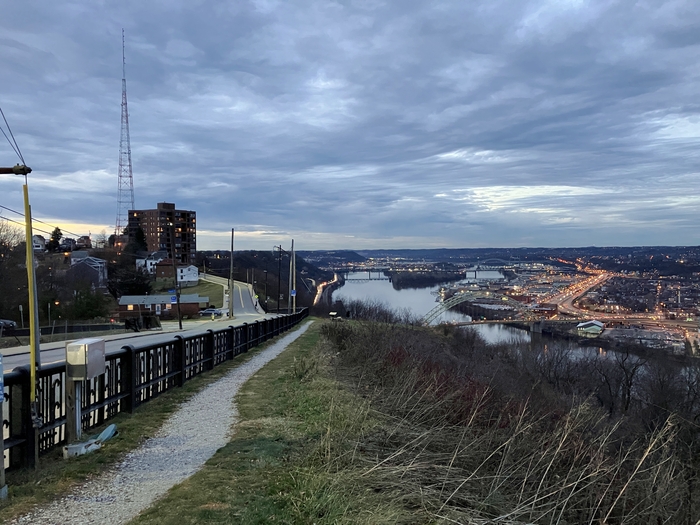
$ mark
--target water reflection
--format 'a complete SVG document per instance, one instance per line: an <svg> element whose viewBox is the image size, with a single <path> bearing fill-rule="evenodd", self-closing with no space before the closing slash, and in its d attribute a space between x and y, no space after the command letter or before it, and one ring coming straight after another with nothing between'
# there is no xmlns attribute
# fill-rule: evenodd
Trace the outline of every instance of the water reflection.
<svg viewBox="0 0 700 525"><path fill-rule="evenodd" d="M425 288L415 288L395 289L389 281L372 280L374 281L348 281L340 288L334 291L332 296L333 300L350 301L354 300L382 302L394 310L408 309L412 313L418 317L423 317L438 304L437 293L442 285L452 284L448 282ZM509 342L530 343L530 334L525 331L504 325L494 324L474 325L473 328L490 344ZM433 324L456 322L471 322L471 317L453 310L442 314ZM495 271L480 271L476 273L479 279L498 278L501 274ZM367 279L367 272L355 272L347 274L346 279Z"/></svg>

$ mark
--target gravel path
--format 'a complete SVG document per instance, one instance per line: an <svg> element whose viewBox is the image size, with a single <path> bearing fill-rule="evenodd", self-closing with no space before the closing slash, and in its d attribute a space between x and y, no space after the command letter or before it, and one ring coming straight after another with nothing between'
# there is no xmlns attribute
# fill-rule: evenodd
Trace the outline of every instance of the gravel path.
<svg viewBox="0 0 700 525"><path fill-rule="evenodd" d="M230 441L232 427L237 421L238 412L233 400L239 389L253 374L278 355L292 342L305 332L311 323L306 323L245 363L232 370L224 377L212 384L183 404L154 437L150 438L139 448L128 454L122 462L103 474L75 489L71 494L10 522L16 524L48 525L121 524L132 519L170 489L196 472L220 448Z"/></svg>

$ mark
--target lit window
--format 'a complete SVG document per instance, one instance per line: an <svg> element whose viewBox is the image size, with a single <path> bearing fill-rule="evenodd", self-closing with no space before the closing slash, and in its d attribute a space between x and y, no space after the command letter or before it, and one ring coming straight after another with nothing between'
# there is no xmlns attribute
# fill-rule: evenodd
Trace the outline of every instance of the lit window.
<svg viewBox="0 0 700 525"><path fill-rule="evenodd" d="M134 305L131 304L127 306L127 310L129 311L133 311L134 309Z"/></svg>

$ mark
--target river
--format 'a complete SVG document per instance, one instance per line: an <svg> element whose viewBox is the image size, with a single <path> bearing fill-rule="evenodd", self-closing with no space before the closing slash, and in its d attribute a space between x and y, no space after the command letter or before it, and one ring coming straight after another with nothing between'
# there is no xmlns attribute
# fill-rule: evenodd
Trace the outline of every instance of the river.
<svg viewBox="0 0 700 525"><path fill-rule="evenodd" d="M388 280L355 281L351 280L333 292L332 300L366 300L382 302L393 310L408 309L418 317L422 317L438 305L437 293L441 285L425 288L396 290ZM487 325L474 325L473 327L488 343L509 342L513 341L522 342L530 342L530 334L522 330L499 324L489 324ZM472 319L468 316L455 311L447 311L436 320L435 324L442 322L467 322ZM476 279L497 279L503 276L499 272L495 271L476 271ZM346 279L367 279L368 272L347 273ZM372 277L377 277L378 273L373 273ZM468 274L473 277L473 271Z"/></svg>

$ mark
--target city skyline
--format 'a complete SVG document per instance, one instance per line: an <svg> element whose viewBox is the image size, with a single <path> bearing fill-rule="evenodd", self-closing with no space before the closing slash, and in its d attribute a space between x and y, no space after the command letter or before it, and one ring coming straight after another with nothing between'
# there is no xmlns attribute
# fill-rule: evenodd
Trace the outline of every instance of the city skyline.
<svg viewBox="0 0 700 525"><path fill-rule="evenodd" d="M0 24L0 65L5 75L0 104L32 173L28 183L34 217L77 233L113 233L117 204L122 62L121 32L124 27L135 208L148 209L163 201L197 212L197 249L228 249L231 229L236 228L236 249L265 250L293 238L299 250L333 249L699 245L700 107L696 100L700 85L700 5L693 2L482 1L459 5L451 2L333 3L254 1L230 5L216 2L151 4L128 1L110 6L74 1L59 4L30 0L6 6ZM0 175L1 205L22 210L21 178ZM5 141L0 166L20 162ZM18 219L3 209L0 216Z"/></svg>

